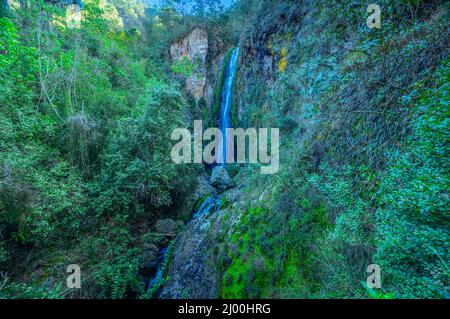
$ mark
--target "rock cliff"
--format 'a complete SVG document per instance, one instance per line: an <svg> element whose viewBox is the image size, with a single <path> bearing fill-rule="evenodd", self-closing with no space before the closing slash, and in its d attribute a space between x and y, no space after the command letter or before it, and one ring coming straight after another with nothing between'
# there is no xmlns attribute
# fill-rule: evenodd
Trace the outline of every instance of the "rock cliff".
<svg viewBox="0 0 450 319"><path fill-rule="evenodd" d="M205 90L207 78L206 77L207 72L206 65L206 59L208 52L208 34L206 30L201 28L194 28L189 34L179 41L173 44L170 48L170 53L171 57L174 62L179 61L186 57L195 65L194 71L190 76L186 78L185 83L187 92L198 102L205 97Z"/></svg>

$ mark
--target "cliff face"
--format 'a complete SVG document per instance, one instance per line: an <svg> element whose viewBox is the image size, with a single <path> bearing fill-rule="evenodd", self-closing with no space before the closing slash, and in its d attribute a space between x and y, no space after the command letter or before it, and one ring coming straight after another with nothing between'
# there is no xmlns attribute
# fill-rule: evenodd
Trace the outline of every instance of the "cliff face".
<svg viewBox="0 0 450 319"><path fill-rule="evenodd" d="M239 46L242 48L241 61L243 65L253 67L246 70L247 74L262 80L269 80L275 77L277 69L277 65L283 58L283 54L280 47L281 43L293 40L293 36L301 28L302 24L308 23L308 20L304 18L308 11L314 11L314 6L306 1L289 4L268 1L267 3L262 4L255 20L255 24L250 26L241 37Z"/></svg>
<svg viewBox="0 0 450 319"><path fill-rule="evenodd" d="M410 228L418 232L421 227L433 228L433 235L425 240L443 255L449 250L438 242L446 233L430 222L409 215L419 204L399 207L391 200L393 183L384 183L383 178L390 175L406 180L405 171L399 172L392 164L397 158L387 158L387 153L397 154L402 151L408 128L418 124L413 120L419 92L415 89L423 85L449 55L448 22L444 19L449 10L435 2L428 6L422 6L412 15L407 5L387 0L383 2L396 14L385 15L383 30L372 30L366 26L366 6L355 0L330 6L329 1L307 1L293 2L287 1L266 1L260 5L254 20L242 34L239 45L241 52L234 92L239 121L233 127L279 127L281 132L280 171L276 177L270 178L241 169L235 178L237 187L222 194L228 207L222 206L201 231L211 237L200 246L207 244L210 264L204 276L214 275L218 296L225 298L248 298L367 297L362 281L366 280L366 267L372 263L380 264L387 279L383 288L399 297L412 297L440 294L446 291L442 265L421 255L419 243L406 248L409 254L391 243L401 239L407 243L409 234L403 229ZM419 269L439 269L440 276L429 270L405 273L402 258L411 258L407 255L413 254ZM418 292L411 283L425 277L439 284L423 284ZM399 222L388 226L393 214ZM408 196L400 187L398 197ZM205 259L195 258L196 262L204 263ZM219 55L215 65L221 64Z"/></svg>
<svg viewBox="0 0 450 319"><path fill-rule="evenodd" d="M192 74L186 78L185 83L187 92L198 102L203 98L205 98L205 90L207 78L206 77L207 72L206 65L206 59L208 52L208 34L206 30L201 28L196 28L178 42L174 43L170 48L170 54L173 61L179 61L186 57L194 64L195 68Z"/></svg>
<svg viewBox="0 0 450 319"><path fill-rule="evenodd" d="M253 24L242 34L240 42L241 51L240 68L235 91L241 127L280 127L282 141L280 149L281 170L276 178L267 179L253 175L252 185L245 188L248 199L235 210L250 217L231 230L241 251L236 253L231 239L224 243L225 250L234 257L222 265L224 271L221 297L305 297L318 296L365 297L365 291L359 281L364 280L366 267L373 262L380 265L386 279L383 289L396 292L396 296L416 296L444 292L443 276L436 276L430 271L404 272L404 263L395 258L410 258L399 247L393 247L392 242L408 234L403 228L419 229L427 224L440 234L429 240L435 249L440 249L439 236L447 236L427 221L412 221L408 208L398 209L397 203L389 202L392 194L386 191L392 184L380 187L387 172L399 173L389 165L397 159L386 156L401 151L410 127L416 125L414 116L419 94L414 88L423 84L449 56L448 22L444 18L449 9L436 1L418 6L413 13L408 4L384 0L383 23L381 30L367 28L366 4L356 1L337 3L304 0L293 3L289 1L265 1L260 7ZM422 276L439 283L434 286L423 284L421 293L410 284ZM416 264L421 269L442 269L441 264L423 260ZM394 213L403 222L385 227ZM280 260L281 268L272 264L269 260ZM399 187L400 198L406 191ZM282 253L276 250L285 244ZM260 221L271 216L268 223ZM243 232L251 238L246 242ZM241 273L248 266L248 273ZM417 253L416 260L423 258ZM388 250L395 251L395 257Z"/></svg>
<svg viewBox="0 0 450 319"><path fill-rule="evenodd" d="M187 57L194 65L194 70L192 74L185 79L185 88L187 93L194 98L197 104L201 101L205 102L207 109L211 111L217 94L216 90L220 76L225 56L231 47L215 34L210 35L211 30L207 30L203 28L195 28L179 41L172 44L170 48L170 56L173 62L179 61Z"/></svg>
<svg viewBox="0 0 450 319"><path fill-rule="evenodd" d="M297 58L302 48L298 45L297 38L301 28L311 24L311 19L317 10L311 1L301 1L294 3L269 1L262 3L255 14L254 23L249 25L240 37L239 46L241 50L240 63L241 67L236 86L236 104L240 123L249 126L255 110L247 111L251 105L269 112L267 108L270 99L268 95L275 86L279 77L284 74L292 58ZM259 106L254 105L254 101L259 101Z"/></svg>

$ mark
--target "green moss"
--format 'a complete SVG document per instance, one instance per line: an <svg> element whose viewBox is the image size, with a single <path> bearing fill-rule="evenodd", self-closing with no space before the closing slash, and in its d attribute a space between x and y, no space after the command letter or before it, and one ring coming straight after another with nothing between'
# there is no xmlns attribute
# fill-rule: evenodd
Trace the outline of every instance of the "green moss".
<svg viewBox="0 0 450 319"><path fill-rule="evenodd" d="M298 216L292 216L287 220L285 232L281 230L280 220L276 217L276 213L264 207L251 207L243 215L233 234L229 238L227 244L227 256L230 261L228 265L222 265L224 274L220 292L220 296L224 298L259 298L282 297L305 297L311 295L320 288L316 278L317 263L311 252L310 244L323 236L324 230L330 227L325 206L320 204L311 205Z"/></svg>
<svg viewBox="0 0 450 319"><path fill-rule="evenodd" d="M195 211L197 211L205 201L207 199L213 195L210 193L209 193L205 195L195 204L194 208L195 206Z"/></svg>
<svg viewBox="0 0 450 319"><path fill-rule="evenodd" d="M221 202L220 205L221 209L225 209L226 208L231 204L229 200L226 196L222 196L221 198Z"/></svg>
<svg viewBox="0 0 450 319"><path fill-rule="evenodd" d="M304 284L304 280L301 276L301 259L299 253L294 250L290 250L286 260L284 270L280 278L279 283L280 287L288 287L295 291L301 291Z"/></svg>
<svg viewBox="0 0 450 319"><path fill-rule="evenodd" d="M223 288L221 294L223 298L244 298L247 296L245 292L246 282L248 279L248 274L251 269L249 262L245 262L241 259L235 259L230 266L225 274L223 278Z"/></svg>

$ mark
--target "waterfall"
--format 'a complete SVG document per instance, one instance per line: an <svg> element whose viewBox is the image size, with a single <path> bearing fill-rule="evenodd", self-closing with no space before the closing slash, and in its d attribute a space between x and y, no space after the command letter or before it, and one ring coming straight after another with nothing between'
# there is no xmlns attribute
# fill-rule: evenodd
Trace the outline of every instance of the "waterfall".
<svg viewBox="0 0 450 319"><path fill-rule="evenodd" d="M221 96L219 120L220 120L220 127L223 137L222 141L219 143L217 153L217 163L223 166L226 162L227 142L226 132L227 128L231 128L231 116L232 92L236 71L239 52L239 47L232 50L224 70L224 79ZM212 195L205 199L195 213L187 227L191 230L192 234L195 234L194 238L188 238L195 243L195 238L198 240L204 240L204 236L202 236L205 232L209 224L209 217L211 214L219 211L222 200L222 196L218 195ZM167 248L160 251L158 268L155 274L148 282L147 289L152 290L154 296L158 296L161 292L161 287L164 283L164 274L168 270L164 269L167 257ZM202 247L201 241L199 241L197 246ZM200 254L204 259L204 254Z"/></svg>
<svg viewBox="0 0 450 319"><path fill-rule="evenodd" d="M228 62L225 68L225 79L222 90L220 109L220 128L223 136L222 143L219 144L218 150L217 163L224 165L226 161L227 147L228 143L226 133L227 128L231 128L231 111L232 95L233 87L236 71L237 63L239 52L239 48L235 48L232 52Z"/></svg>

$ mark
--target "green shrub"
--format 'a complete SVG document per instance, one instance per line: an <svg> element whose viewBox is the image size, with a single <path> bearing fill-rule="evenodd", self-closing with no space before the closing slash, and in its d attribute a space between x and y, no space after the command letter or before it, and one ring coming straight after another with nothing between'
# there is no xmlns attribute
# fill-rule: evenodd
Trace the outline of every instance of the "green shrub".
<svg viewBox="0 0 450 319"><path fill-rule="evenodd" d="M125 118L119 121L117 130L110 137L110 143L105 153L102 157L103 166L100 178L100 185L95 186L94 190L100 190L100 196L96 211L129 212L143 213L150 209L158 209L172 205L177 195L188 189L195 168L175 164L170 157L170 153L172 145L170 137L173 130L178 127L187 127L184 110L185 104L183 98L177 89L170 85L157 81L153 81L144 95L140 98L135 106L133 117Z"/></svg>
<svg viewBox="0 0 450 319"><path fill-rule="evenodd" d="M414 116L412 122L412 132L403 148L389 154L390 165L383 177L380 189L380 207L377 211L377 248L374 260L379 263L385 275L384 286L396 292L396 296L408 298L432 298L448 296L449 279L450 241L448 226L450 216L448 212L449 202L448 194L450 182L449 169L449 121L448 116L449 94L450 64L448 59L436 73L434 83L427 89L418 84L415 96Z"/></svg>

